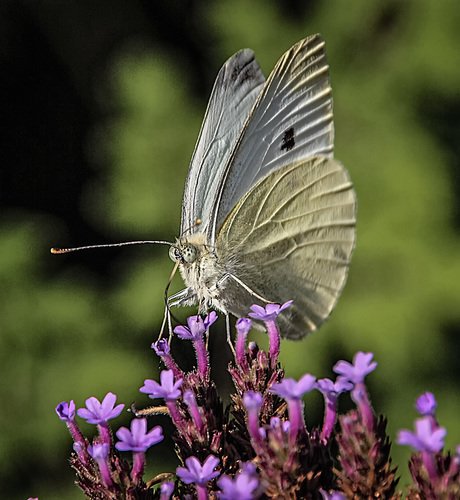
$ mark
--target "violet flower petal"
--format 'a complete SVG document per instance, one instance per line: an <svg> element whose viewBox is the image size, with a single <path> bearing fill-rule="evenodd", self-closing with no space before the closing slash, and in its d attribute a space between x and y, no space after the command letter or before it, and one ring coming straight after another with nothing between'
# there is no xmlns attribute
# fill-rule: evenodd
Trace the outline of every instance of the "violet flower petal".
<svg viewBox="0 0 460 500"><path fill-rule="evenodd" d="M434 416L437 407L437 403L434 394L430 392L425 392L417 398L415 406L418 413L423 416L428 415Z"/></svg>
<svg viewBox="0 0 460 500"><path fill-rule="evenodd" d="M161 494L160 496L160 500L169 500L174 490L174 482L170 481L166 481L161 484L160 490Z"/></svg>
<svg viewBox="0 0 460 500"><path fill-rule="evenodd" d="M201 340L204 334L209 328L218 318L217 314L212 310L204 319L198 315L194 315L187 318L187 326L180 325L174 328L174 332L177 336L183 340L189 340L194 341Z"/></svg>
<svg viewBox="0 0 460 500"><path fill-rule="evenodd" d="M180 339L185 340L194 340L194 337L192 333L188 327L181 325L176 327L175 327L173 331Z"/></svg>
<svg viewBox="0 0 460 500"><path fill-rule="evenodd" d="M291 378L285 378L282 382L273 384L269 391L285 399L301 399L304 394L311 391L316 388L316 379L313 375L309 374L305 374L300 378L298 382Z"/></svg>
<svg viewBox="0 0 460 500"><path fill-rule="evenodd" d="M73 421L75 418L75 404L73 400L69 402L64 401L58 404L55 409L58 416L62 421L69 422Z"/></svg>
<svg viewBox="0 0 460 500"><path fill-rule="evenodd" d="M176 470L178 477L186 484L194 483L198 485L203 486L209 481L216 477L221 473L218 471L214 471L215 467L219 464L220 460L216 457L210 454L201 465L200 461L194 456L187 458L185 462L186 467L178 467Z"/></svg>
<svg viewBox="0 0 460 500"><path fill-rule="evenodd" d="M239 318L236 323L236 327L238 334L246 336L249 332L252 326L252 322L249 318L243 317L244 318Z"/></svg>
<svg viewBox="0 0 460 500"><path fill-rule="evenodd" d="M397 438L398 444L404 445L408 445L418 451L424 451L434 453L441 451L444 446L444 439L446 435L446 428L433 426L432 419L428 416L426 416L415 420L415 432L404 429L399 431Z"/></svg>
<svg viewBox="0 0 460 500"><path fill-rule="evenodd" d="M174 382L174 374L172 370L163 370L160 374L160 383L150 379L146 379L143 386L140 388L140 392L148 394L150 398L154 399L159 398L163 398L167 401L174 401L180 397L181 393L179 389L183 383L183 379L180 379Z"/></svg>
<svg viewBox="0 0 460 500"><path fill-rule="evenodd" d="M88 445L87 449L89 454L93 459L97 461L100 460L104 460L108 457L110 448L109 444L105 443L96 443L92 445Z"/></svg>
<svg viewBox="0 0 460 500"><path fill-rule="evenodd" d="M227 476L221 477L218 482L218 485L221 490L219 497L223 500L251 500L255 498L254 493L257 489L259 485L259 480L255 477L239 473L233 479Z"/></svg>
<svg viewBox="0 0 460 500"><path fill-rule="evenodd" d="M327 378L319 379L317 382L317 389L324 395L333 398L344 392L352 390L354 386L352 382L347 379L343 377L337 377L336 382L334 382Z"/></svg>
<svg viewBox="0 0 460 500"><path fill-rule="evenodd" d="M117 431L116 435L120 441L116 443L115 447L119 450L122 451L145 452L149 447L163 440L162 427L156 426L147 433L147 421L144 417L140 419L132 419L130 429L122 427Z"/></svg>
<svg viewBox="0 0 460 500"><path fill-rule="evenodd" d="M352 382L355 384L363 383L365 376L372 372L376 368L377 364L375 361L372 361L373 353L357 352L353 359L353 363L341 360L333 367L333 371Z"/></svg>
<svg viewBox="0 0 460 500"><path fill-rule="evenodd" d="M276 319L279 314L283 311L290 307L293 302L294 301L290 300L281 305L271 303L266 305L265 307L255 304L250 307L251 312L247 315L254 319L262 321L270 321Z"/></svg>
<svg viewBox="0 0 460 500"><path fill-rule="evenodd" d="M151 347L159 357L161 357L169 354L170 352L170 346L167 340L165 339L159 339L159 340L151 344Z"/></svg>
<svg viewBox="0 0 460 500"><path fill-rule="evenodd" d="M261 394L261 393L253 391L246 391L243 397L243 402L245 407L248 412L250 411L254 411L258 412L262 406L263 402L263 398Z"/></svg>
<svg viewBox="0 0 460 500"><path fill-rule="evenodd" d="M216 322L218 318L218 316L216 312L215 311L211 311L204 319L203 322L206 330L208 330L212 324Z"/></svg>
<svg viewBox="0 0 460 500"><path fill-rule="evenodd" d="M114 407L117 398L115 394L109 392L100 403L96 397L91 397L86 400L86 408L81 408L77 410L77 414L91 424L105 424L107 421L116 417L121 413L125 405L124 404L120 404Z"/></svg>

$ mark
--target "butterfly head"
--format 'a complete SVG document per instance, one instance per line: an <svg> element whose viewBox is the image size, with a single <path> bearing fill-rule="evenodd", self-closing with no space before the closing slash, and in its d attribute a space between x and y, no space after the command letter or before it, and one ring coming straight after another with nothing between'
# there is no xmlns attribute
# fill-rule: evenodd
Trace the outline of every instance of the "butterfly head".
<svg viewBox="0 0 460 500"><path fill-rule="evenodd" d="M197 249L193 244L187 243L178 242L177 244L170 247L169 251L169 255L172 261L177 262L181 264L190 264L194 263L197 259L198 254Z"/></svg>

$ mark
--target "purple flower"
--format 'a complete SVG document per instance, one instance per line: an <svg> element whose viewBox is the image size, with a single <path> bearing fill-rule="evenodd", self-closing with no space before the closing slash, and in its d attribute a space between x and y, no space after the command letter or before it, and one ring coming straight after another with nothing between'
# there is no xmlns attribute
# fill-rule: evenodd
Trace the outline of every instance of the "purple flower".
<svg viewBox="0 0 460 500"><path fill-rule="evenodd" d="M248 314L251 318L262 321L271 321L275 320L280 313L286 309L290 307L293 302L294 301L290 300L281 305L269 303L265 307L255 304L250 307L251 312Z"/></svg>
<svg viewBox="0 0 460 500"><path fill-rule="evenodd" d="M247 336L251 328L252 324L251 320L247 318L239 318L236 323L237 336L235 344L235 355L236 361L242 369L246 370L248 366L247 361L245 358L245 349Z"/></svg>
<svg viewBox="0 0 460 500"><path fill-rule="evenodd" d="M364 424L369 431L373 432L376 421L374 413L364 382L364 378L376 368L377 364L375 361L372 361L373 353L358 352L354 355L353 364L343 360L336 363L333 368L334 372L340 375L340 377L353 383L354 387L351 393L352 399L356 403Z"/></svg>
<svg viewBox="0 0 460 500"><path fill-rule="evenodd" d="M107 486L109 486L112 484L112 480L109 467L108 460L109 453L110 449L110 445L107 443L96 443L92 445L88 445L88 452L95 461L97 462L103 483Z"/></svg>
<svg viewBox="0 0 460 500"><path fill-rule="evenodd" d="M325 403L325 413L323 421L323 426L321 432L321 438L326 441L328 441L331 435L337 419L337 407L338 395L343 392L353 389L354 384L344 377L338 377L335 383L331 380L327 378L321 379L317 381L317 387L324 397Z"/></svg>
<svg viewBox="0 0 460 500"><path fill-rule="evenodd" d="M115 447L121 451L145 452L150 446L158 443L163 440L162 427L156 426L147 433L147 422L145 418L133 419L131 422L131 430L125 427L121 427L116 433L116 435L120 441L116 443Z"/></svg>
<svg viewBox="0 0 460 500"><path fill-rule="evenodd" d="M363 383L365 376L372 372L376 368L377 364L375 361L372 361L373 353L357 352L353 359L353 364L346 361L340 361L333 367L333 371L352 382L355 384Z"/></svg>
<svg viewBox="0 0 460 500"><path fill-rule="evenodd" d="M323 500L346 500L346 497L342 492L334 491L327 492L327 491L321 489L320 492L322 496Z"/></svg>
<svg viewBox="0 0 460 500"><path fill-rule="evenodd" d="M200 433L204 431L205 425L205 421L204 421L201 413L196 401L195 394L190 390L184 391L183 398L184 402L187 404L189 412L197 429Z"/></svg>
<svg viewBox="0 0 460 500"><path fill-rule="evenodd" d="M243 402L248 412L259 411L263 403L263 399L262 395L258 392L252 391L248 391L244 394L243 398Z"/></svg>
<svg viewBox="0 0 460 500"><path fill-rule="evenodd" d="M199 315L188 317L187 322L188 326L177 326L174 330L178 337L184 340L189 340L193 342L193 346L197 357L198 372L204 380L209 377L210 364L209 366L209 357L204 340L204 334L217 319L217 314L213 311L203 319Z"/></svg>
<svg viewBox="0 0 460 500"><path fill-rule="evenodd" d="M82 442L76 441L78 442L74 442L72 447L74 451L78 454L83 453L81 452L86 451L86 445Z"/></svg>
<svg viewBox="0 0 460 500"><path fill-rule="evenodd" d="M436 453L442 450L444 446L444 438L446 434L446 429L442 427L435 427L429 415L415 420L415 433L405 429L399 431L397 439L398 444L404 445L408 445L418 451Z"/></svg>
<svg viewBox="0 0 460 500"><path fill-rule="evenodd" d="M154 399L159 398L163 398L167 401L174 401L180 397L181 393L179 389L183 382L182 378L174 382L174 375L172 370L163 370L160 374L160 384L153 380L147 378L144 382L144 386L140 388L140 392L148 394L150 398Z"/></svg>
<svg viewBox="0 0 460 500"><path fill-rule="evenodd" d="M170 346L167 340L165 339L159 339L159 340L151 344L151 347L159 357L165 356L170 354Z"/></svg>
<svg viewBox="0 0 460 500"><path fill-rule="evenodd" d="M255 304L250 307L251 311L248 315L253 318L264 322L266 327L269 340L269 350L270 364L271 368L275 368L277 364L280 350L280 333L275 321L279 314L290 306L294 302L291 300L282 305L270 303L265 306L265 307Z"/></svg>
<svg viewBox="0 0 460 500"><path fill-rule="evenodd" d="M117 396L110 392L103 399L102 404L96 397L91 397L86 400L86 408L81 408L77 410L77 414L91 424L99 424L103 425L107 423L107 421L118 416L124 408L125 404L119 404L114 407Z"/></svg>
<svg viewBox="0 0 460 500"><path fill-rule="evenodd" d="M247 462L241 462L240 467L240 473L244 473L247 475L257 476L257 469L254 463L249 461Z"/></svg>
<svg viewBox="0 0 460 500"><path fill-rule="evenodd" d="M88 452L93 459L97 461L101 460L105 460L108 456L109 454L110 448L109 444L105 443L96 443L92 445L88 445Z"/></svg>
<svg viewBox="0 0 460 500"><path fill-rule="evenodd" d="M166 481L161 484L160 490L161 494L160 496L160 500L169 500L174 490L174 483L171 481Z"/></svg>
<svg viewBox="0 0 460 500"><path fill-rule="evenodd" d="M290 424L291 424L289 420L282 420L278 417L272 417L270 420L270 426L272 429L276 429L281 428L284 433L288 433L290 429Z"/></svg>
<svg viewBox="0 0 460 500"><path fill-rule="evenodd" d="M236 323L236 328L239 335L241 335L246 336L249 332L252 326L252 322L250 319L243 317L244 318L239 318Z"/></svg>
<svg viewBox="0 0 460 500"><path fill-rule="evenodd" d="M437 407L437 403L434 396L432 392L425 392L417 398L415 406L418 413L423 416L429 415L434 416Z"/></svg>
<svg viewBox="0 0 460 500"><path fill-rule="evenodd" d="M316 379L313 375L309 374L304 374L298 382L291 378L284 379L282 382L273 384L269 391L285 399L301 399L304 394L316 388Z"/></svg>
<svg viewBox="0 0 460 500"><path fill-rule="evenodd" d="M218 471L214 471L215 467L219 464L220 460L216 457L210 454L205 460L202 466L200 462L195 456L190 457L185 460L186 467L178 467L176 472L180 479L186 484L194 483L198 485L203 486L209 481L216 477L221 473Z"/></svg>
<svg viewBox="0 0 460 500"><path fill-rule="evenodd" d="M62 402L57 405L55 410L58 416L62 421L69 422L73 421L75 418L75 404L73 400L72 399L69 403L65 401Z"/></svg>
<svg viewBox="0 0 460 500"><path fill-rule="evenodd" d="M264 430L259 428L259 412L263 404L263 397L260 392L250 391L246 391L243 396L243 403L247 411L247 420L248 418L247 427L250 435L253 440L258 443L264 438L265 434Z"/></svg>
<svg viewBox="0 0 460 500"><path fill-rule="evenodd" d="M243 464L242 469L233 479L225 475L220 478L217 483L221 491L219 498L226 500L232 500L236 499L241 500L251 500L256 498L256 491L259 486L259 482L255 468L250 462L246 464Z"/></svg>
<svg viewBox="0 0 460 500"><path fill-rule="evenodd" d="M340 394L344 392L350 391L353 387L353 383L346 378L342 377L337 377L335 384L332 380L327 378L319 379L317 382L317 387L320 392L325 396L332 399L336 398Z"/></svg>
<svg viewBox="0 0 460 500"><path fill-rule="evenodd" d="M158 357L160 357L167 369L172 370L176 379L181 379L184 375L180 368L176 364L170 353L170 347L169 342L165 339L161 339L151 344L151 345Z"/></svg>
<svg viewBox="0 0 460 500"><path fill-rule="evenodd" d="M289 430L290 440L292 444L296 441L299 435L305 432L305 425L303 417L303 403L301 399L304 394L312 390L316 387L316 378L310 374L306 374L297 382L293 379L284 379L282 382L273 384L270 389L271 392L287 400L290 425Z"/></svg>
<svg viewBox="0 0 460 500"><path fill-rule="evenodd" d="M204 319L204 321L205 329L208 330L212 324L216 322L218 318L217 314L215 311L211 311Z"/></svg>
<svg viewBox="0 0 460 500"><path fill-rule="evenodd" d="M151 446L163 440L162 427L156 426L147 433L147 420L144 418L140 419L135 419L131 421L131 430L125 427L121 427L116 434L120 441L116 443L115 447L121 451L133 451L133 465L131 471L131 478L134 484L139 484L142 480L145 462L145 451Z"/></svg>
<svg viewBox="0 0 460 500"><path fill-rule="evenodd" d="M181 325L174 328L174 333L180 338L184 340L201 340L204 334L209 328L217 319L217 314L212 310L203 320L200 315L191 316L187 318L187 327Z"/></svg>

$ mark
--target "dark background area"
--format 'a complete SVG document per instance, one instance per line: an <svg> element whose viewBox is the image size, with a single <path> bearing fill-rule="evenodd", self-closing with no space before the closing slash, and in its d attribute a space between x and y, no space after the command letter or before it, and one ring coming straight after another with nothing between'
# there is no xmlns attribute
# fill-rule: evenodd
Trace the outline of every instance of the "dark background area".
<svg viewBox="0 0 460 500"><path fill-rule="evenodd" d="M320 31L326 40L335 102L336 156L348 167L359 197L358 242L347 287L333 315L321 332L301 342L282 342L282 358L289 376L297 377L306 372L328 377L337 358L350 359L356 350L373 351L380 367L369 379L375 407L389 416L391 436L401 427L412 427L414 398L425 389L433 390L439 399L439 419L448 429L449 448L460 442L459 414L460 246L460 70L458 66L460 10L456 1L286 1L109 1L3 1L0 5L1 164L0 177L0 354L1 372L0 451L2 498L82 498L73 484L67 460L71 445L65 428L53 413L57 402L74 398L79 408L88 396L115 392L124 403L148 404L137 391L145 378L155 378L158 366L149 348L162 320L164 288L172 267L164 247L143 247L82 252L66 256L50 256L49 247L146 239L174 239L178 234L181 197L189 160L215 75L227 57L245 46L253 48L266 75L284 51L306 35ZM229 356L218 328L211 340L215 373L220 374ZM172 470L176 463L166 444L148 456L152 469ZM321 417L321 403L313 397L306 404L310 425ZM404 475L408 451L394 445L394 455ZM191 364L186 347L174 345L180 363ZM124 415L117 424L126 424L130 417ZM253 335L263 345L262 334Z"/></svg>

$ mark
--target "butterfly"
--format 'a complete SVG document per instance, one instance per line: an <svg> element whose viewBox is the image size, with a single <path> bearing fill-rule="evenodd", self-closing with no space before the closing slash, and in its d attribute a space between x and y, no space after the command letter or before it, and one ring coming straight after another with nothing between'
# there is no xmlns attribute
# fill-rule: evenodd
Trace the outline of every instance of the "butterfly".
<svg viewBox="0 0 460 500"><path fill-rule="evenodd" d="M317 34L299 41L282 56L266 80L251 49L243 49L228 59L217 75L190 165L183 198L180 235L168 252L178 267L186 288L168 298L168 307L198 305L201 314L213 309L239 317L245 316L252 304L282 303L292 299L294 304L278 318L281 332L288 338L298 339L315 330L328 318L344 287L355 242L356 196L347 171L333 156L334 131L331 88L323 38Z"/></svg>

